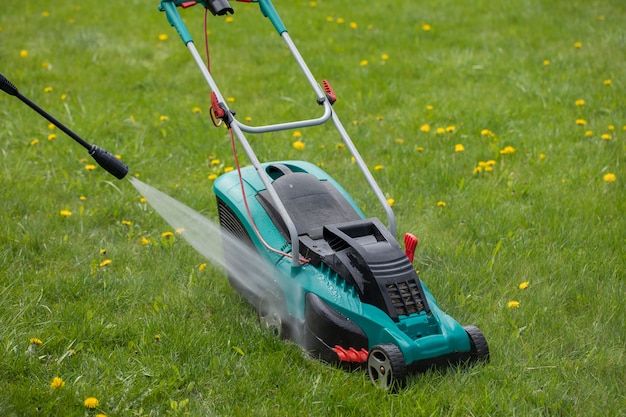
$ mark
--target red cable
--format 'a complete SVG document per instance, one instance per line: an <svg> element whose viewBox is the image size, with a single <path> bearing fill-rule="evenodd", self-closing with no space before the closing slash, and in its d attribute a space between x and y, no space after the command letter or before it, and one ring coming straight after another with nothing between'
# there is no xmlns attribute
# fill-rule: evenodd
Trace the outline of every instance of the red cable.
<svg viewBox="0 0 626 417"><path fill-rule="evenodd" d="M209 52L208 31L208 22L207 24L208 9L205 8L204 13L204 32L205 50L207 69L210 74L210 60Z"/></svg>
<svg viewBox="0 0 626 417"><path fill-rule="evenodd" d="M239 178L243 200L245 208L247 213L248 219L261 243L270 251L278 254L284 256L291 258L293 257L291 254L278 250L272 247L264 240L256 226L251 214L245 192L243 179L241 174L241 170L236 149L235 141L233 133L231 128L228 128L229 132L231 141L231 145L235 162L236 167ZM303 263L308 263L308 260L300 257L299 260Z"/></svg>

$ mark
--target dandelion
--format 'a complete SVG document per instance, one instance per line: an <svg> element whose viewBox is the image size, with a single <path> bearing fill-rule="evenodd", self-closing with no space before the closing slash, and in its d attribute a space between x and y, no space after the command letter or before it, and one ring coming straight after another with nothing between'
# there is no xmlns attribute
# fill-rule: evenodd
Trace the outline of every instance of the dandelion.
<svg viewBox="0 0 626 417"><path fill-rule="evenodd" d="M89 409L95 409L99 404L99 402L97 398L93 397L89 397L84 400L84 406Z"/></svg>
<svg viewBox="0 0 626 417"><path fill-rule="evenodd" d="M251 116L246 116L245 119L246 122L251 122L253 120Z"/></svg>
<svg viewBox="0 0 626 417"><path fill-rule="evenodd" d="M132 222L127 220L122 220L121 222L123 225L130 226L132 225Z"/></svg>
<svg viewBox="0 0 626 417"><path fill-rule="evenodd" d="M108 259L106 259L102 261L99 265L101 267L105 267L112 263L112 260Z"/></svg>
<svg viewBox="0 0 626 417"><path fill-rule="evenodd" d="M454 151L457 153L463 152L465 149L463 145L461 144L456 144L454 148Z"/></svg>
<svg viewBox="0 0 626 417"><path fill-rule="evenodd" d="M85 201L87 200L86 196L81 195L80 197L79 195L79 200L81 201Z"/></svg>
<svg viewBox="0 0 626 417"><path fill-rule="evenodd" d="M49 129L52 130L56 128L56 127L53 123L49 123L48 126Z"/></svg>
<svg viewBox="0 0 626 417"><path fill-rule="evenodd" d="M512 308L519 308L521 302L514 300L507 302L507 307Z"/></svg>
<svg viewBox="0 0 626 417"><path fill-rule="evenodd" d="M296 150L301 151L305 149L305 143L300 140L297 140L293 142L292 145Z"/></svg>
<svg viewBox="0 0 626 417"><path fill-rule="evenodd" d="M214 181L216 178L217 180L218 175L213 173L214 174L209 174L208 177L209 180Z"/></svg>
<svg viewBox="0 0 626 417"><path fill-rule="evenodd" d="M579 99L575 101L575 105L578 106L584 106L585 104L585 100L583 99Z"/></svg>
<svg viewBox="0 0 626 417"><path fill-rule="evenodd" d="M442 207L442 208L447 206L447 203L444 201L438 201L437 203L437 207Z"/></svg>
<svg viewBox="0 0 626 417"><path fill-rule="evenodd" d="M398 138L394 139L394 142L399 144L403 144L404 143L404 139L402 138Z"/></svg>
<svg viewBox="0 0 626 417"><path fill-rule="evenodd" d="M46 11L43 11L42 14L43 17L48 17L50 16L50 12Z"/></svg>
<svg viewBox="0 0 626 417"><path fill-rule="evenodd" d="M61 100L64 101L67 99L67 94L62 94L60 97Z"/></svg>
<svg viewBox="0 0 626 417"><path fill-rule="evenodd" d="M431 25L427 24L423 24L422 26L422 30L425 31L431 31L432 28Z"/></svg>
<svg viewBox="0 0 626 417"><path fill-rule="evenodd" d="M474 175L482 173L483 169L484 168L480 166L476 166L473 171L473 173Z"/></svg>
<svg viewBox="0 0 626 417"><path fill-rule="evenodd" d="M452 133L456 130L455 126L447 126L445 129L447 133Z"/></svg>
<svg viewBox="0 0 626 417"><path fill-rule="evenodd" d="M589 137L593 136L593 131L589 130L587 130L588 131L585 131L584 135L586 136L584 137Z"/></svg>
<svg viewBox="0 0 626 417"><path fill-rule="evenodd" d="M616 175L613 173L608 173L604 175L603 178L604 181L609 183L617 181L616 180Z"/></svg>
<svg viewBox="0 0 626 417"><path fill-rule="evenodd" d="M360 61L359 65L363 67L368 65L368 60L366 59L364 59Z"/></svg>
<svg viewBox="0 0 626 417"><path fill-rule="evenodd" d="M395 202L395 199L391 198L389 198L388 197L387 202L390 207L394 207L393 206Z"/></svg>
<svg viewBox="0 0 626 417"><path fill-rule="evenodd" d="M302 133L300 131L296 131L293 133L293 137L297 139L302 137Z"/></svg>
<svg viewBox="0 0 626 417"><path fill-rule="evenodd" d="M521 283L518 286L518 288L522 290L526 289L529 285L529 281L525 281Z"/></svg>
<svg viewBox="0 0 626 417"><path fill-rule="evenodd" d="M169 120L169 117L166 115L161 115L159 118L160 121L163 122Z"/></svg>
<svg viewBox="0 0 626 417"><path fill-rule="evenodd" d="M63 217L67 218L68 217L72 215L71 211L67 210L63 209L65 210L60 210L59 214Z"/></svg>
<svg viewBox="0 0 626 417"><path fill-rule="evenodd" d="M546 155L544 153L540 153L538 156L540 160L541 159L542 160L546 158Z"/></svg>
<svg viewBox="0 0 626 417"><path fill-rule="evenodd" d="M42 68L47 69L51 69L51 64L47 62L42 62L41 64Z"/></svg>
<svg viewBox="0 0 626 417"><path fill-rule="evenodd" d="M210 165L213 166L215 166L220 165L221 161L218 159L211 159L210 161Z"/></svg>
<svg viewBox="0 0 626 417"><path fill-rule="evenodd" d="M106 255L107 251L105 248L101 248L103 249L100 249L100 253L104 255Z"/></svg>
<svg viewBox="0 0 626 417"><path fill-rule="evenodd" d="M28 55L28 51L26 50L22 50L20 51L20 55L22 58L26 58Z"/></svg>
<svg viewBox="0 0 626 417"><path fill-rule="evenodd" d="M49 86L48 86L44 88L44 92L47 93L49 93L53 91L53 88Z"/></svg>
<svg viewBox="0 0 626 417"><path fill-rule="evenodd" d="M578 119L575 121L576 125L583 126L587 125L587 121L584 119Z"/></svg>
<svg viewBox="0 0 626 417"><path fill-rule="evenodd" d="M607 140L607 141L612 139L612 138L611 134L607 133L605 133L601 135L601 137L603 140Z"/></svg>
<svg viewBox="0 0 626 417"><path fill-rule="evenodd" d="M416 146L415 150L418 152L422 152L424 151L424 147L420 146Z"/></svg>
<svg viewBox="0 0 626 417"><path fill-rule="evenodd" d="M30 141L30 145L33 146L37 145L38 143L39 145L39 139L34 139Z"/></svg>
<svg viewBox="0 0 626 417"><path fill-rule="evenodd" d="M338 18L337 18L336 22L339 24L343 24L345 21L345 19L340 17Z"/></svg>
<svg viewBox="0 0 626 417"><path fill-rule="evenodd" d="M582 47L582 42L575 42L574 45L574 47L578 49Z"/></svg>
<svg viewBox="0 0 626 417"><path fill-rule="evenodd" d="M195 114L197 114L201 113L201 108L196 106L192 108L192 112Z"/></svg>
<svg viewBox="0 0 626 417"><path fill-rule="evenodd" d="M430 125L428 124L424 124L420 127L420 131L426 133L430 132Z"/></svg>
<svg viewBox="0 0 626 417"><path fill-rule="evenodd" d="M39 339L34 337L29 339L29 343L32 345L38 345L36 346L42 345L43 342Z"/></svg>
<svg viewBox="0 0 626 417"><path fill-rule="evenodd" d="M146 203L147 201L148 200L144 197L140 197L139 201L141 202L139 203Z"/></svg>
<svg viewBox="0 0 626 417"><path fill-rule="evenodd" d="M168 36L168 35L163 33L158 35L158 39L161 41L167 41L169 37Z"/></svg>
<svg viewBox="0 0 626 417"><path fill-rule="evenodd" d="M52 133L47 136L47 138L50 142L51 141L55 139L56 139L57 135L53 133Z"/></svg>
<svg viewBox="0 0 626 417"><path fill-rule="evenodd" d="M86 164L84 168L88 171L92 171L96 169L96 166L93 164Z"/></svg>
<svg viewBox="0 0 626 417"><path fill-rule="evenodd" d="M164 231L161 235L163 238L168 239L172 238L173 237L173 233L169 231L165 232Z"/></svg>
<svg viewBox="0 0 626 417"><path fill-rule="evenodd" d="M234 168L230 166L224 168L224 173L226 173L230 172L234 170Z"/></svg>
<svg viewBox="0 0 626 417"><path fill-rule="evenodd" d="M328 16L326 19L327 23L328 21L329 23L334 21L334 18L332 16Z"/></svg>
<svg viewBox="0 0 626 417"><path fill-rule="evenodd" d="M500 149L500 154L504 155L507 154L511 154L515 152L516 151L514 147L510 146L506 146L506 147L501 150Z"/></svg>
<svg viewBox="0 0 626 417"><path fill-rule="evenodd" d="M615 130L615 126L614 125L610 125L606 128L610 131L614 131Z"/></svg>
<svg viewBox="0 0 626 417"><path fill-rule="evenodd" d="M201 272L205 270L207 265L206 263L203 263L199 265L198 270Z"/></svg>
<svg viewBox="0 0 626 417"><path fill-rule="evenodd" d="M59 389L64 387L65 386L65 382L59 377L54 377L51 382L50 385L52 389Z"/></svg>
<svg viewBox="0 0 626 417"><path fill-rule="evenodd" d="M229 17L226 17L225 22L228 23L232 23L234 20L235 19L231 16L227 16Z"/></svg>
<svg viewBox="0 0 626 417"><path fill-rule="evenodd" d="M317 6L317 2L315 1L310 1L309 4L310 7L315 7Z"/></svg>
<svg viewBox="0 0 626 417"><path fill-rule="evenodd" d="M356 22L352 22L351 21L350 26L352 29L356 29L358 28L358 24Z"/></svg>
<svg viewBox="0 0 626 417"><path fill-rule="evenodd" d="M481 130L481 136L486 136L493 137L495 136L493 132L488 129L485 129Z"/></svg>
<svg viewBox="0 0 626 417"><path fill-rule="evenodd" d="M386 54L382 54L381 57L382 60L385 61L389 59L389 55L385 53Z"/></svg>
<svg viewBox="0 0 626 417"><path fill-rule="evenodd" d="M379 171L384 169L384 166L382 165L376 165L374 168L374 170Z"/></svg>
<svg viewBox="0 0 626 417"><path fill-rule="evenodd" d="M145 245L149 245L150 244L150 240L145 237L142 237L141 240L141 244L145 246Z"/></svg>
<svg viewBox="0 0 626 417"><path fill-rule="evenodd" d="M427 105L426 108L427 111L432 111L434 108L435 107L431 105Z"/></svg>
<svg viewBox="0 0 626 417"><path fill-rule="evenodd" d="M545 66L549 66L551 62L549 61L551 60L547 60L547 59L543 61L543 65Z"/></svg>
<svg viewBox="0 0 626 417"><path fill-rule="evenodd" d="M225 99L227 100L226 101L229 103L234 103L236 101L234 97L229 97Z"/></svg>
<svg viewBox="0 0 626 417"><path fill-rule="evenodd" d="M446 128L440 127L436 129L436 133L440 135L445 133L445 129Z"/></svg>
<svg viewBox="0 0 626 417"><path fill-rule="evenodd" d="M612 80L610 79L605 79L603 83L605 84L603 85L610 86L612 84Z"/></svg>

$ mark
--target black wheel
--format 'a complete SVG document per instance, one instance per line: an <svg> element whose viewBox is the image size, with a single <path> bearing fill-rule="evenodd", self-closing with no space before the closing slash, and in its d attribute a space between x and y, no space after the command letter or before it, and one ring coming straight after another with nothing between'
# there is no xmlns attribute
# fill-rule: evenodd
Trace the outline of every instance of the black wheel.
<svg viewBox="0 0 626 417"><path fill-rule="evenodd" d="M284 307L279 297L276 296L270 293L265 293L259 300L257 310L260 324L262 328L271 330L275 335L281 337L281 338L286 336L284 322Z"/></svg>
<svg viewBox="0 0 626 417"><path fill-rule="evenodd" d="M481 331L476 326L472 325L468 325L463 327L469 337L471 345L471 356L470 358L472 362L488 362L490 355L488 345L486 339Z"/></svg>
<svg viewBox="0 0 626 417"><path fill-rule="evenodd" d="M368 354L367 364L368 374L370 379L375 386L384 390L392 390L403 387L407 373L407 369L403 354L397 346L392 344L381 344L373 347Z"/></svg>

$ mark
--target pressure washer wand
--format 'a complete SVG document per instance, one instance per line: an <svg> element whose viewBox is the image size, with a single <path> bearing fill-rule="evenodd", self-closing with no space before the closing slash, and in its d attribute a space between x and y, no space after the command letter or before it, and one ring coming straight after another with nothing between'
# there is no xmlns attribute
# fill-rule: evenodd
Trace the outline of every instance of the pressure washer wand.
<svg viewBox="0 0 626 417"><path fill-rule="evenodd" d="M16 97L49 121L77 142L83 146L99 165L118 179L124 178L128 172L128 166L119 159L109 152L94 145L87 142L36 104L20 93L16 87L0 72L0 89L8 94Z"/></svg>

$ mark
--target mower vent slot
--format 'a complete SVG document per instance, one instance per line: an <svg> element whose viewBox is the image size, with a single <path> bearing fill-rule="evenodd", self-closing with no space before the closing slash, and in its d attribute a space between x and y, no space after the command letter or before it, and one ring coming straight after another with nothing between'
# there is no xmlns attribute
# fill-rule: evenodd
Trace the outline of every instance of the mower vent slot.
<svg viewBox="0 0 626 417"><path fill-rule="evenodd" d="M253 245L250 237L242 224L233 212L224 202L217 198L218 214L221 228L237 239L247 244L252 247Z"/></svg>
<svg viewBox="0 0 626 417"><path fill-rule="evenodd" d="M387 284L386 289L398 316L403 315L407 316L415 313L419 313L424 310L424 303L421 297L418 284L415 280L410 280L391 284Z"/></svg>

